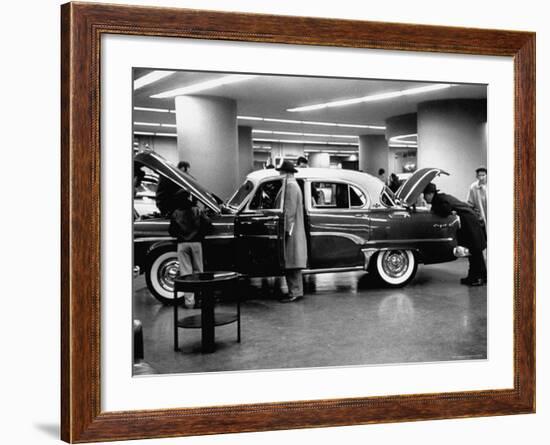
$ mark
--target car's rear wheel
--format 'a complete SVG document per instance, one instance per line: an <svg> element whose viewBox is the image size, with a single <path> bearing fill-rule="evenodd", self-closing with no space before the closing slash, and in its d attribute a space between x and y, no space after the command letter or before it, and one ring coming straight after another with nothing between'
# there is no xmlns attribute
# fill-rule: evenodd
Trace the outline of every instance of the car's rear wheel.
<svg viewBox="0 0 550 445"><path fill-rule="evenodd" d="M411 281L415 276L417 269L417 260L413 251L409 250L385 250L378 252L377 256L372 268L376 275L386 286L393 287L402 287Z"/></svg>
<svg viewBox="0 0 550 445"><path fill-rule="evenodd" d="M179 265L176 252L172 246L166 246L154 250L149 253L145 272L148 289L157 300L166 305L174 304L174 296L173 292L174 286L174 279L179 275ZM183 299L183 295L176 300L179 301Z"/></svg>

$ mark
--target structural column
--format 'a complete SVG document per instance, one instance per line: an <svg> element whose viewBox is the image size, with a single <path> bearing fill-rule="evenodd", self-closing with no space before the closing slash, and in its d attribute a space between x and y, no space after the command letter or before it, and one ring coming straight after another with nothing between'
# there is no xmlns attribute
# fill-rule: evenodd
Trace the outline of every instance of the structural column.
<svg viewBox="0 0 550 445"><path fill-rule="evenodd" d="M177 132L177 144L179 160L184 160L189 162L191 166L190 173L207 189L224 199L228 198L234 191L239 183L239 157L237 127L237 108L234 100L224 98L203 96L177 96L175 101Z"/></svg>
<svg viewBox="0 0 550 445"><path fill-rule="evenodd" d="M448 172L451 176L442 176L437 182L442 191L453 195L462 200L466 199L468 187L475 179L475 169L482 165L486 166L486 100L458 99L452 100L430 101L418 105L417 121L418 131L418 150L417 154L418 168L431 167L438 167Z"/></svg>
<svg viewBox="0 0 550 445"><path fill-rule="evenodd" d="M253 170L254 157L253 152L252 127L246 126L238 126L238 164L239 171L238 182L241 183L245 180L246 176Z"/></svg>
<svg viewBox="0 0 550 445"><path fill-rule="evenodd" d="M330 155L327 153L310 153L308 159L308 167L323 168L329 168L330 166Z"/></svg>
<svg viewBox="0 0 550 445"><path fill-rule="evenodd" d="M384 135L361 135L359 138L359 169L362 171L370 174L376 176L378 175L378 171L381 167L388 173L388 145Z"/></svg>

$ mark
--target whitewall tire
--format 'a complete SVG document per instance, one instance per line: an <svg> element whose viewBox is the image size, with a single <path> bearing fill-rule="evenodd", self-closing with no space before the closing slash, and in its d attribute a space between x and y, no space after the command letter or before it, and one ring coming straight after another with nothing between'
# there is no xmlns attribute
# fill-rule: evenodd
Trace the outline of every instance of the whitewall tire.
<svg viewBox="0 0 550 445"><path fill-rule="evenodd" d="M148 288L152 295L163 304L174 304L173 285L174 279L179 275L179 265L176 252L173 247L166 246L153 251L149 255L145 273ZM183 299L183 294L178 300Z"/></svg>
<svg viewBox="0 0 550 445"><path fill-rule="evenodd" d="M400 287L405 285L413 279L416 273L417 267L417 261L414 253L410 250L385 250L378 252L376 259L376 273L379 279L385 284L390 287Z"/></svg>

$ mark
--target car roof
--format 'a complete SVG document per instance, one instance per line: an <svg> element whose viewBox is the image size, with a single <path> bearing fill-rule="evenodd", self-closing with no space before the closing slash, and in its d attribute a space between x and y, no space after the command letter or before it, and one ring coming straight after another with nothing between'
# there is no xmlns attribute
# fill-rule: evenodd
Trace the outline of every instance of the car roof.
<svg viewBox="0 0 550 445"><path fill-rule="evenodd" d="M373 203L377 202L385 184L378 178L366 173L353 170L329 168L308 168L297 168L298 172L294 174L297 179L313 179L322 181L341 180L357 185L369 193ZM276 177L281 174L275 169L262 169L251 173L246 177L256 183L258 183L267 178Z"/></svg>

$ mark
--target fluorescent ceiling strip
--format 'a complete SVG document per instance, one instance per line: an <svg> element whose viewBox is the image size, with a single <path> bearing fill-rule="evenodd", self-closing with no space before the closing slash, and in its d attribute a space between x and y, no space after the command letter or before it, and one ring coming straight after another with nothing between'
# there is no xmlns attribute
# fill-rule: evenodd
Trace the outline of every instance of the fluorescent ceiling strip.
<svg viewBox="0 0 550 445"><path fill-rule="evenodd" d="M150 84L167 77L175 73L175 71L164 71L156 70L139 78L134 81L134 90L136 90Z"/></svg>
<svg viewBox="0 0 550 445"><path fill-rule="evenodd" d="M392 148L418 148L418 145L416 144L389 144L388 146Z"/></svg>
<svg viewBox="0 0 550 445"><path fill-rule="evenodd" d="M171 90L149 96L152 98L168 98L182 95L191 94L203 91L221 86L236 83L257 77L253 75L229 75L223 77L202 82L184 87Z"/></svg>
<svg viewBox="0 0 550 445"><path fill-rule="evenodd" d="M157 112L166 113L173 112L172 110L166 109L157 108L141 107L137 107L137 106L133 108L136 111L140 111Z"/></svg>
<svg viewBox="0 0 550 445"><path fill-rule="evenodd" d="M142 122L134 122L134 125L143 126L161 126L161 124L160 123Z"/></svg>
<svg viewBox="0 0 550 445"><path fill-rule="evenodd" d="M416 133L412 133L414 134L409 134L394 136L389 139L389 142L404 142L415 143L417 142L418 134Z"/></svg>
<svg viewBox="0 0 550 445"><path fill-rule="evenodd" d="M176 124L155 123L152 122L134 122L134 125L139 126L159 127L172 128L176 128Z"/></svg>
<svg viewBox="0 0 550 445"><path fill-rule="evenodd" d="M133 134L136 135L158 136L171 137L177 137L177 134L175 133L166 133L152 132L134 131Z"/></svg>
<svg viewBox="0 0 550 445"><path fill-rule="evenodd" d="M253 116L237 116L238 119L243 120L248 120L269 122L280 123L285 123L303 125L310 125L325 126L334 127L355 128L359 128L380 130L384 130L387 128L384 126L374 125L356 124L336 123L330 122L308 121L286 119L270 118L265 118Z"/></svg>
<svg viewBox="0 0 550 445"><path fill-rule="evenodd" d="M345 138L356 139L359 137L355 135L345 135L329 134L307 133L298 132L280 131L263 130L259 129L253 129L252 132L254 133L269 134L292 135L297 136L320 137L341 138Z"/></svg>
<svg viewBox="0 0 550 445"><path fill-rule="evenodd" d="M336 142L317 141L307 140L285 140L281 139L259 138L254 138L253 141L262 142L272 142L287 143L291 143L317 145L336 145L340 146L344 145L349 146L358 146L358 143Z"/></svg>
<svg viewBox="0 0 550 445"><path fill-rule="evenodd" d="M307 153L325 153L335 155L343 155L347 157L347 156L352 155L356 155L357 153L356 151L344 150L321 150L305 149L304 152Z"/></svg>
<svg viewBox="0 0 550 445"><path fill-rule="evenodd" d="M439 84L437 85L433 85L392 92L369 95L361 97L318 104L292 108L287 109L288 112L295 112L312 111L327 108L346 106L369 102L391 99L407 95L411 95L425 93L448 88L452 85L444 84Z"/></svg>

